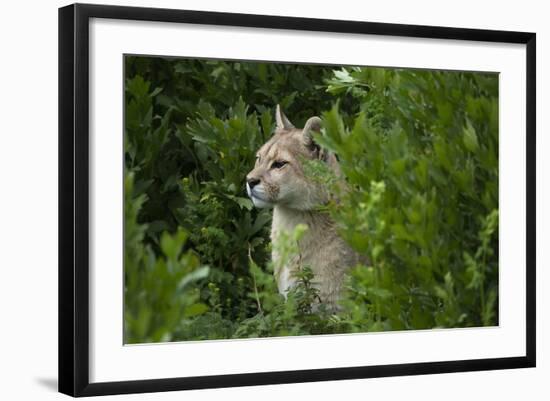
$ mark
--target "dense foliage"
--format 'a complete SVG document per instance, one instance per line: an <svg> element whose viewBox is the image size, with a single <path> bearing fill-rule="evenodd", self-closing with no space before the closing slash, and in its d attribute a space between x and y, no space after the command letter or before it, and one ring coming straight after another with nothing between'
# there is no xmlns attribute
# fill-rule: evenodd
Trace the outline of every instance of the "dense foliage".
<svg viewBox="0 0 550 401"><path fill-rule="evenodd" d="M125 66L125 337L127 343L290 335L493 325L498 323L498 77L493 74L392 69L211 61L127 56ZM316 293L309 268L300 272L300 284L291 291L286 301L278 293L272 273L269 234L271 211L255 209L245 193L244 180L254 163L255 152L274 131L274 107L279 103L298 128L312 115L323 116L323 134L315 136L318 143L337 154L350 190L344 191L321 163L307 163L308 174L332 187L338 198L324 209L331 214L343 237L358 251L368 256L371 265L351 268L341 309L337 314L310 308ZM306 227L300 226L282 242L280 253L291 255Z"/></svg>

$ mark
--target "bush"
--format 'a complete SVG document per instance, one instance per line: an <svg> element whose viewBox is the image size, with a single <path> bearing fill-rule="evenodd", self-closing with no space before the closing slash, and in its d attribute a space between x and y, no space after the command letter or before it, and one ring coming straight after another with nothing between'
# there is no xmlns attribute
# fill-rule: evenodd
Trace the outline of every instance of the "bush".
<svg viewBox="0 0 550 401"><path fill-rule="evenodd" d="M125 199L125 340L130 343L143 342L270 336L493 325L498 322L498 77L492 74L371 68L341 68L320 66L192 60L126 56ZM327 207L346 241L371 260L371 266L357 266L351 270L341 310L336 314L310 308L315 295L310 269L302 270L299 285L284 298L277 293L270 260L269 224L272 212L255 209L245 193L244 180L254 163L254 154L274 130L274 106L280 103L297 127L314 114L323 115L324 129L316 142L337 154L350 190L339 193L338 200ZM322 179L330 186L335 181L321 165L310 165L312 179ZM293 248L301 229L289 234L286 246Z"/></svg>
<svg viewBox="0 0 550 401"><path fill-rule="evenodd" d="M354 270L346 303L352 314L350 322L354 330L390 330L493 325L497 323L498 267L498 109L496 77L484 74L356 68L346 73L341 85L332 84L328 90L339 93L344 90L358 100L358 114L349 129L337 107L324 113L325 133L317 141L338 154L343 173L354 190L344 193L339 204L331 206L332 217L338 222L344 237L356 250L369 255L373 266L367 269L360 267Z"/></svg>

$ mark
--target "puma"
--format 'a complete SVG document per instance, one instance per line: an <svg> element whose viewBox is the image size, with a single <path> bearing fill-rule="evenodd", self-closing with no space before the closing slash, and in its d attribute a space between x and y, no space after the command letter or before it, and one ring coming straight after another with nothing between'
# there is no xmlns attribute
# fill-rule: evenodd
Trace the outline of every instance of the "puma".
<svg viewBox="0 0 550 401"><path fill-rule="evenodd" d="M328 165L335 173L339 174L339 166L335 155L322 149L314 142L312 132L320 132L322 121L318 116L309 118L302 129L296 128L276 105L276 127L274 135L257 151L255 167L246 177L247 194L257 208L273 208L273 215L271 231L271 240L274 245L282 232L292 232L298 224L305 224L308 228L298 244L299 254L293 257L284 266L280 266L277 246L273 246L272 257L275 268L274 273L280 293L284 295L296 283L295 272L303 266L309 266L314 273L313 284L319 290L320 302L334 310L341 295L344 277L348 268L360 263L361 259L338 234L334 223L328 214L319 211L318 207L329 202L330 192L320 184L306 177L301 160L320 160Z"/></svg>

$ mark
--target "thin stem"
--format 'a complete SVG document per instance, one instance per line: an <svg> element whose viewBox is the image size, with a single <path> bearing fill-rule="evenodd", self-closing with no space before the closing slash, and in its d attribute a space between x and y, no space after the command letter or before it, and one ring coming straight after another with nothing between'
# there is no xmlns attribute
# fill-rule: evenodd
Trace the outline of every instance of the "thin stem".
<svg viewBox="0 0 550 401"><path fill-rule="evenodd" d="M258 291L254 272L252 271L253 284L254 288L255 297L259 313L263 315L263 311L262 309ZM251 262L254 263L253 258L252 260L251 253L250 244L248 244L248 255Z"/></svg>

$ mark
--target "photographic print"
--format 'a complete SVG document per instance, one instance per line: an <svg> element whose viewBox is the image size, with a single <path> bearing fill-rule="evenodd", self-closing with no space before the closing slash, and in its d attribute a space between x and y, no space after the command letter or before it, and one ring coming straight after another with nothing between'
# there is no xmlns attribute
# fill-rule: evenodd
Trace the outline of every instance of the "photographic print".
<svg viewBox="0 0 550 401"><path fill-rule="evenodd" d="M536 357L536 33L315 18L81 4L59 8L59 325L58 348L59 391L73 396L89 396L535 367Z"/></svg>
<svg viewBox="0 0 550 401"><path fill-rule="evenodd" d="M124 344L314 335L342 335L355 333L499 326L499 73L443 70L149 56L125 54L124 59Z"/></svg>

